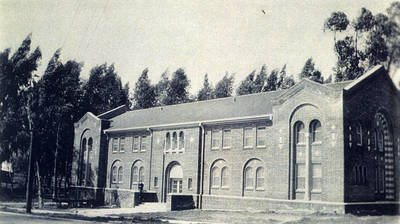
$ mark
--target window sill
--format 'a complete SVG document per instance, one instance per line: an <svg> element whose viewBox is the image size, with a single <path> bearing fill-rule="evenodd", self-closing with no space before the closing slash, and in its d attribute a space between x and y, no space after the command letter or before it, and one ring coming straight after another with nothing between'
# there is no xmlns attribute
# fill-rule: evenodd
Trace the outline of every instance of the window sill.
<svg viewBox="0 0 400 224"><path fill-rule="evenodd" d="M219 186L212 186L211 189L219 189Z"/></svg>
<svg viewBox="0 0 400 224"><path fill-rule="evenodd" d="M221 148L211 148L212 151L216 151L220 149Z"/></svg>
<svg viewBox="0 0 400 224"><path fill-rule="evenodd" d="M254 189L255 188L251 187L252 188L248 187L244 189L247 191L254 191Z"/></svg>
<svg viewBox="0 0 400 224"><path fill-rule="evenodd" d="M230 145L229 147L224 147L221 149L226 150L230 150L231 149Z"/></svg>
<svg viewBox="0 0 400 224"><path fill-rule="evenodd" d="M253 146L244 146L243 149L246 150L252 150L253 148Z"/></svg>
<svg viewBox="0 0 400 224"><path fill-rule="evenodd" d="M305 193L305 189L298 189L294 192L299 193Z"/></svg>
<svg viewBox="0 0 400 224"><path fill-rule="evenodd" d="M256 149L265 149L266 147L266 145L261 145L256 147L258 148Z"/></svg>
<svg viewBox="0 0 400 224"><path fill-rule="evenodd" d="M322 190L320 189L316 189L318 190L312 190L311 193L320 194L322 193Z"/></svg>
<svg viewBox="0 0 400 224"><path fill-rule="evenodd" d="M312 142L311 146L312 145L322 145L322 142L320 141L315 141L317 142Z"/></svg>
<svg viewBox="0 0 400 224"><path fill-rule="evenodd" d="M298 146L306 146L306 143L302 142L300 142L295 144Z"/></svg>
<svg viewBox="0 0 400 224"><path fill-rule="evenodd" d="M148 151L146 150L139 150L141 151L138 151L142 153Z"/></svg>
<svg viewBox="0 0 400 224"><path fill-rule="evenodd" d="M260 187L255 189L257 190L255 191L265 191L265 189Z"/></svg>
<svg viewBox="0 0 400 224"><path fill-rule="evenodd" d="M136 153L140 151L138 150L132 150L132 152Z"/></svg>
<svg viewBox="0 0 400 224"><path fill-rule="evenodd" d="M229 190L229 187L227 186L222 186L221 189L224 190Z"/></svg>

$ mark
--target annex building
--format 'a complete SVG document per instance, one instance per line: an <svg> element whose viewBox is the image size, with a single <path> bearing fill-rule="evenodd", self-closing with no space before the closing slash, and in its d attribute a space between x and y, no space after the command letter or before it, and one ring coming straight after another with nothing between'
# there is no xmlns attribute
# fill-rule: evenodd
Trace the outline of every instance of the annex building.
<svg viewBox="0 0 400 224"><path fill-rule="evenodd" d="M143 201L166 203L173 209L191 208L237 210L274 210L296 208L309 209L326 212L345 213L360 209L376 210L381 209L398 213L400 190L400 93L383 67L377 66L356 80L329 84L321 84L305 79L289 89L269 92L139 110L128 111L124 106L96 116L88 111L75 125L74 158L72 172L72 182L79 198L91 198L99 204L113 204L123 207L132 207ZM140 197L138 189L141 182L144 187L144 192Z"/></svg>

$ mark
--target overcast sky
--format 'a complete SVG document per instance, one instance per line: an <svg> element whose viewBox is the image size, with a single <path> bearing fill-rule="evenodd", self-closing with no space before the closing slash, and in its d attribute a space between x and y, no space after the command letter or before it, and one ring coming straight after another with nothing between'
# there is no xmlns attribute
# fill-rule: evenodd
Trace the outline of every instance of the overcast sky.
<svg viewBox="0 0 400 224"><path fill-rule="evenodd" d="M73 59L84 63L82 77L87 78L92 67L106 62L115 64L116 70L124 82L129 81L131 89L144 68L148 67L150 76L153 83L158 81L162 72L167 69L171 73L181 66L185 69L191 81L191 93L197 92L201 85L204 74L208 73L210 79L214 85L226 72L235 73L236 84L254 69L258 71L264 63L269 69L280 68L286 63L288 74L299 74L307 58L312 57L316 63L316 67L327 77L331 73L336 60L333 50L333 33L323 32L323 24L333 11L343 10L351 19L357 15L362 7L370 9L373 13L384 12L392 1L386 0L287 0L227 1L205 0L198 1L168 0L159 1L147 0L143 1L135 0L95 0L90 1L72 0L64 1L42 0L0 0L0 50L11 47L13 52L27 35L32 32L33 46L40 46L43 56L38 74L42 74L50 58L58 48L62 48L62 61Z"/></svg>

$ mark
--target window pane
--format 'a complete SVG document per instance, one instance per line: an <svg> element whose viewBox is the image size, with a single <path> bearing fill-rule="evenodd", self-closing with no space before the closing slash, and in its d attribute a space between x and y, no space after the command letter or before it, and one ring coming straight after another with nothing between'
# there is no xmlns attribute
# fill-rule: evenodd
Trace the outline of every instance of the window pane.
<svg viewBox="0 0 400 224"><path fill-rule="evenodd" d="M266 144L265 140L266 136L266 128L264 127L258 127L257 130L257 146L265 146Z"/></svg>
<svg viewBox="0 0 400 224"><path fill-rule="evenodd" d="M356 137L357 137L356 141L358 145L362 145L362 128L360 124L359 123L356 127Z"/></svg>
<svg viewBox="0 0 400 224"><path fill-rule="evenodd" d="M114 152L118 151L118 138L113 138L112 143L112 151Z"/></svg>
<svg viewBox="0 0 400 224"><path fill-rule="evenodd" d="M136 166L133 168L132 175L132 182L137 183L138 181L138 169Z"/></svg>
<svg viewBox="0 0 400 224"><path fill-rule="evenodd" d="M135 136L133 139L133 151L139 151L140 142L139 141L139 136Z"/></svg>
<svg viewBox="0 0 400 224"><path fill-rule="evenodd" d="M170 133L167 133L166 136L166 148L167 150L171 149L171 138Z"/></svg>
<svg viewBox="0 0 400 224"><path fill-rule="evenodd" d="M221 170L221 186L228 186L228 169L229 168L225 167Z"/></svg>
<svg viewBox="0 0 400 224"><path fill-rule="evenodd" d="M123 169L121 165L118 170L118 182L121 183L122 183L123 173Z"/></svg>
<svg viewBox="0 0 400 224"><path fill-rule="evenodd" d="M115 165L112 169L112 182L115 183L117 182L117 168Z"/></svg>
<svg viewBox="0 0 400 224"><path fill-rule="evenodd" d="M224 130L223 133L223 148L229 148L231 145L231 130Z"/></svg>
<svg viewBox="0 0 400 224"><path fill-rule="evenodd" d="M218 130L213 130L212 133L212 148L219 148L220 146L221 132Z"/></svg>
<svg viewBox="0 0 400 224"><path fill-rule="evenodd" d="M177 133L175 132L173 132L172 147L172 149L177 149L177 143L178 145L177 138Z"/></svg>
<svg viewBox="0 0 400 224"><path fill-rule="evenodd" d="M253 171L251 167L247 167L245 171L245 184L246 188L253 188L254 186Z"/></svg>
<svg viewBox="0 0 400 224"><path fill-rule="evenodd" d="M296 133L295 137L296 135L296 143L303 143L305 142L304 125L302 122L300 122L296 124L296 128L295 129Z"/></svg>
<svg viewBox="0 0 400 224"><path fill-rule="evenodd" d="M139 183L143 183L144 181L144 167L140 167L139 172Z"/></svg>
<svg viewBox="0 0 400 224"><path fill-rule="evenodd" d="M314 163L313 165L312 163L312 177L322 177L322 171L321 164Z"/></svg>
<svg viewBox="0 0 400 224"><path fill-rule="evenodd" d="M311 189L314 190L321 190L321 178L312 178L312 182L311 186L312 184Z"/></svg>
<svg viewBox="0 0 400 224"><path fill-rule="evenodd" d="M244 129L244 147L253 147L253 133L252 128L249 127Z"/></svg>
<svg viewBox="0 0 400 224"><path fill-rule="evenodd" d="M120 140L120 151L124 151L125 147L125 137L121 137Z"/></svg>
<svg viewBox="0 0 400 224"><path fill-rule="evenodd" d="M321 123L318 121L313 121L312 126L312 142L320 142L321 140Z"/></svg>
<svg viewBox="0 0 400 224"><path fill-rule="evenodd" d="M157 188L158 186L158 177L154 177L154 187Z"/></svg>
<svg viewBox="0 0 400 224"><path fill-rule="evenodd" d="M184 133L181 131L179 135L179 147L180 149L184 149L184 141L185 143L184 138Z"/></svg>
<svg viewBox="0 0 400 224"><path fill-rule="evenodd" d="M141 139L141 151L146 151L147 149L147 136L142 136Z"/></svg>
<svg viewBox="0 0 400 224"><path fill-rule="evenodd" d="M192 178L188 178L188 189L191 190L192 188Z"/></svg>
<svg viewBox="0 0 400 224"><path fill-rule="evenodd" d="M305 189L305 177L297 177L296 185L296 189Z"/></svg>
<svg viewBox="0 0 400 224"><path fill-rule="evenodd" d="M218 167L214 167L212 170L212 179L211 177L212 182L212 186L215 187L219 187L220 184L219 179L219 171Z"/></svg>
<svg viewBox="0 0 400 224"><path fill-rule="evenodd" d="M258 169L257 167L256 176L256 188L263 188L264 186L264 168L260 167Z"/></svg>

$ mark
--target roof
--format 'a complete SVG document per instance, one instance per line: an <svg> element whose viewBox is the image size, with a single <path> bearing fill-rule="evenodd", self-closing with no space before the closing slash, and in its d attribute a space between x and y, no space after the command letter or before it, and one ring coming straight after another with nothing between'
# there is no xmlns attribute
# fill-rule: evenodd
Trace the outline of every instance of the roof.
<svg viewBox="0 0 400 224"><path fill-rule="evenodd" d="M129 111L114 118L112 120L110 129L124 129L133 127L160 126L170 124L209 121L220 119L224 119L246 117L262 115L268 115L272 114L272 99L280 94L282 90L277 91L267 92L239 96L222 98L211 100L188 103L166 106L157 107L146 109Z"/></svg>
<svg viewBox="0 0 400 224"><path fill-rule="evenodd" d="M343 89L348 85L354 81L355 80L350 80L346 81L332 83L324 84L326 86L336 89Z"/></svg>

